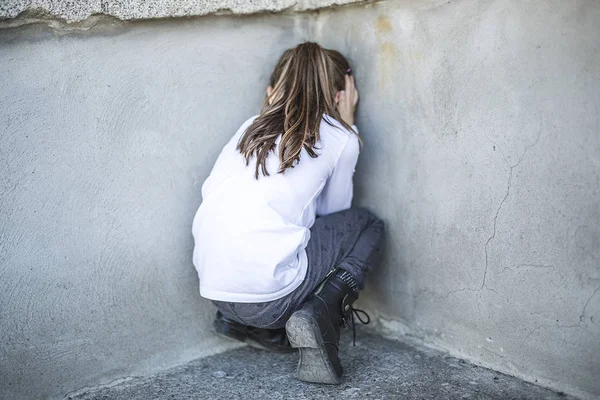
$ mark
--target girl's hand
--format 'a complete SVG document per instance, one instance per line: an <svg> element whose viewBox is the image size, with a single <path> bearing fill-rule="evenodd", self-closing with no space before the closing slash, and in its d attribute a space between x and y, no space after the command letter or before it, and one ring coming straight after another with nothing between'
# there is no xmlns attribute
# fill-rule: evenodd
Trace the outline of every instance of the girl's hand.
<svg viewBox="0 0 600 400"><path fill-rule="evenodd" d="M354 77L350 75L345 75L345 90L339 91L339 100L337 105L341 118L350 126L354 125L354 116L356 105L358 101L358 92L355 86Z"/></svg>

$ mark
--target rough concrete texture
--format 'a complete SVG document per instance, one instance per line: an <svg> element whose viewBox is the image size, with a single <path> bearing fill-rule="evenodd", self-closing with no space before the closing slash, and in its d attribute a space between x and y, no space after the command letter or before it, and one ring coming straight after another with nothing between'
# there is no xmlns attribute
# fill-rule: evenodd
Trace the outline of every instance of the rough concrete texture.
<svg viewBox="0 0 600 400"><path fill-rule="evenodd" d="M416 348L410 345L384 339L376 335L359 332L359 341L356 347L352 347L351 334L346 335L341 347L345 369L345 380L340 386L316 385L300 382L293 377L297 362L297 354L279 355L247 347L192 362L186 365L147 378L135 378L114 386L75 395L67 398L84 400L209 399L391 399L418 400L430 399L527 400L555 400L572 399L562 393L557 393L463 361L426 348Z"/></svg>
<svg viewBox="0 0 600 400"><path fill-rule="evenodd" d="M205 18L202 22L184 21L144 24L68 36L32 28L0 32L0 278L0 398L13 400L64 396L66 392L125 376L147 374L229 347L210 333L213 308L198 295L198 282L191 262L192 250L191 221L201 199L200 188L220 150L244 119L259 111L269 71L284 48L296 42L297 18Z"/></svg>
<svg viewBox="0 0 600 400"><path fill-rule="evenodd" d="M57 18L70 22L76 22L84 20L92 15L97 14L111 16L124 20L193 16L204 15L217 12L227 12L237 14L248 14L260 12L295 11L309 10L361 1L361 0L218 0L206 0L202 1L192 0L154 0L150 1L142 0L84 0L75 2L67 0L3 0L0 4L0 19L10 19L18 16L22 13L29 13L28 17L51 18Z"/></svg>
<svg viewBox="0 0 600 400"><path fill-rule="evenodd" d="M357 170L357 203L368 206L385 218L388 231L385 264L373 274L363 303L396 331L406 330L463 358L589 399L600 396L600 155L600 24L600 3L593 0L531 2L490 0L430 1L423 0L343 7L311 15L224 17L95 26L86 32L49 31L34 27L0 31L0 371L0 396L12 399L58 397L78 388L106 383L116 378L151 373L228 347L210 334L211 307L199 298L191 260L191 218L200 201L200 186L223 144L245 118L258 111L270 70L282 49L308 37L348 54L353 63L361 96L357 121L365 144Z"/></svg>
<svg viewBox="0 0 600 400"><path fill-rule="evenodd" d="M368 290L369 308L392 320L400 321L405 328L456 354L512 374L594 398L600 396L600 146L600 2L592 0L567 2L477 1L447 1L382 2L370 7L352 7L339 12L321 12L313 35L324 45L338 49L353 60L361 99L357 121L365 145L357 168L358 202L376 211L385 219L388 230L385 266L374 272Z"/></svg>

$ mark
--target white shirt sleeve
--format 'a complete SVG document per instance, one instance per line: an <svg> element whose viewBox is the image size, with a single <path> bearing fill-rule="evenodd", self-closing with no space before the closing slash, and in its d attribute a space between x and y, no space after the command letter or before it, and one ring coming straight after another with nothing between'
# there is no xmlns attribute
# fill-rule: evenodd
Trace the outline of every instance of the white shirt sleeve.
<svg viewBox="0 0 600 400"><path fill-rule="evenodd" d="M353 196L353 177L360 150L358 138L355 134L350 134L348 140L341 153L337 163L331 175L327 181L317 201L317 215L320 216L326 215L350 208ZM356 127L352 126L357 133L359 131Z"/></svg>

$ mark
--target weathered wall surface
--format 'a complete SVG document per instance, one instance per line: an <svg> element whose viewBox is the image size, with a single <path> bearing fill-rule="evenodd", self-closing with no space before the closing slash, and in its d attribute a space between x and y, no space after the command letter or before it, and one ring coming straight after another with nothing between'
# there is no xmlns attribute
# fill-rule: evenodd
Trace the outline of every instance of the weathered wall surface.
<svg viewBox="0 0 600 400"><path fill-rule="evenodd" d="M497 369L569 391L600 395L600 150L600 3L592 0L567 2L467 1L430 1L384 2L372 7L354 7L338 12L322 12L313 34L322 44L339 49L353 60L361 97L358 124L365 143L357 171L358 201L383 215L388 227L386 264L372 276L367 297L371 308L392 320L401 321L411 332L451 351Z"/></svg>
<svg viewBox="0 0 600 400"><path fill-rule="evenodd" d="M214 0L142 0L82 0L75 2L64 0L3 0L0 4L0 20L14 18L25 12L28 17L47 18L59 18L68 22L76 22L84 20L93 15L102 15L115 17L124 20L129 20L157 18L199 16L214 13L250 14L260 12L302 11L363 1L365 0Z"/></svg>
<svg viewBox="0 0 600 400"><path fill-rule="evenodd" d="M200 188L222 146L246 118L259 110L270 69L284 48L296 42L301 20L284 17L209 17L198 20L127 24L122 27L95 28L85 33L66 34L35 28L0 31L0 381L0 398L13 400L64 396L69 391L133 375L141 375L224 349L232 343L219 340L211 333L214 308L199 297L196 274L191 263L192 246L191 221L201 198Z"/></svg>

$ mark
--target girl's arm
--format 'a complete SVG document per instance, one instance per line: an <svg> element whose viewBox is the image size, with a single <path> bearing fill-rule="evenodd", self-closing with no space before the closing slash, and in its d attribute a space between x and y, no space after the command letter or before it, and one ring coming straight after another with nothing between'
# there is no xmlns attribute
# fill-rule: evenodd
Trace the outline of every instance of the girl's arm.
<svg viewBox="0 0 600 400"><path fill-rule="evenodd" d="M346 144L331 175L327 181L324 188L317 201L317 215L322 216L344 210L350 208L353 196L353 177L359 153L359 142L357 136L353 134L350 135ZM357 127L352 127L358 132Z"/></svg>

